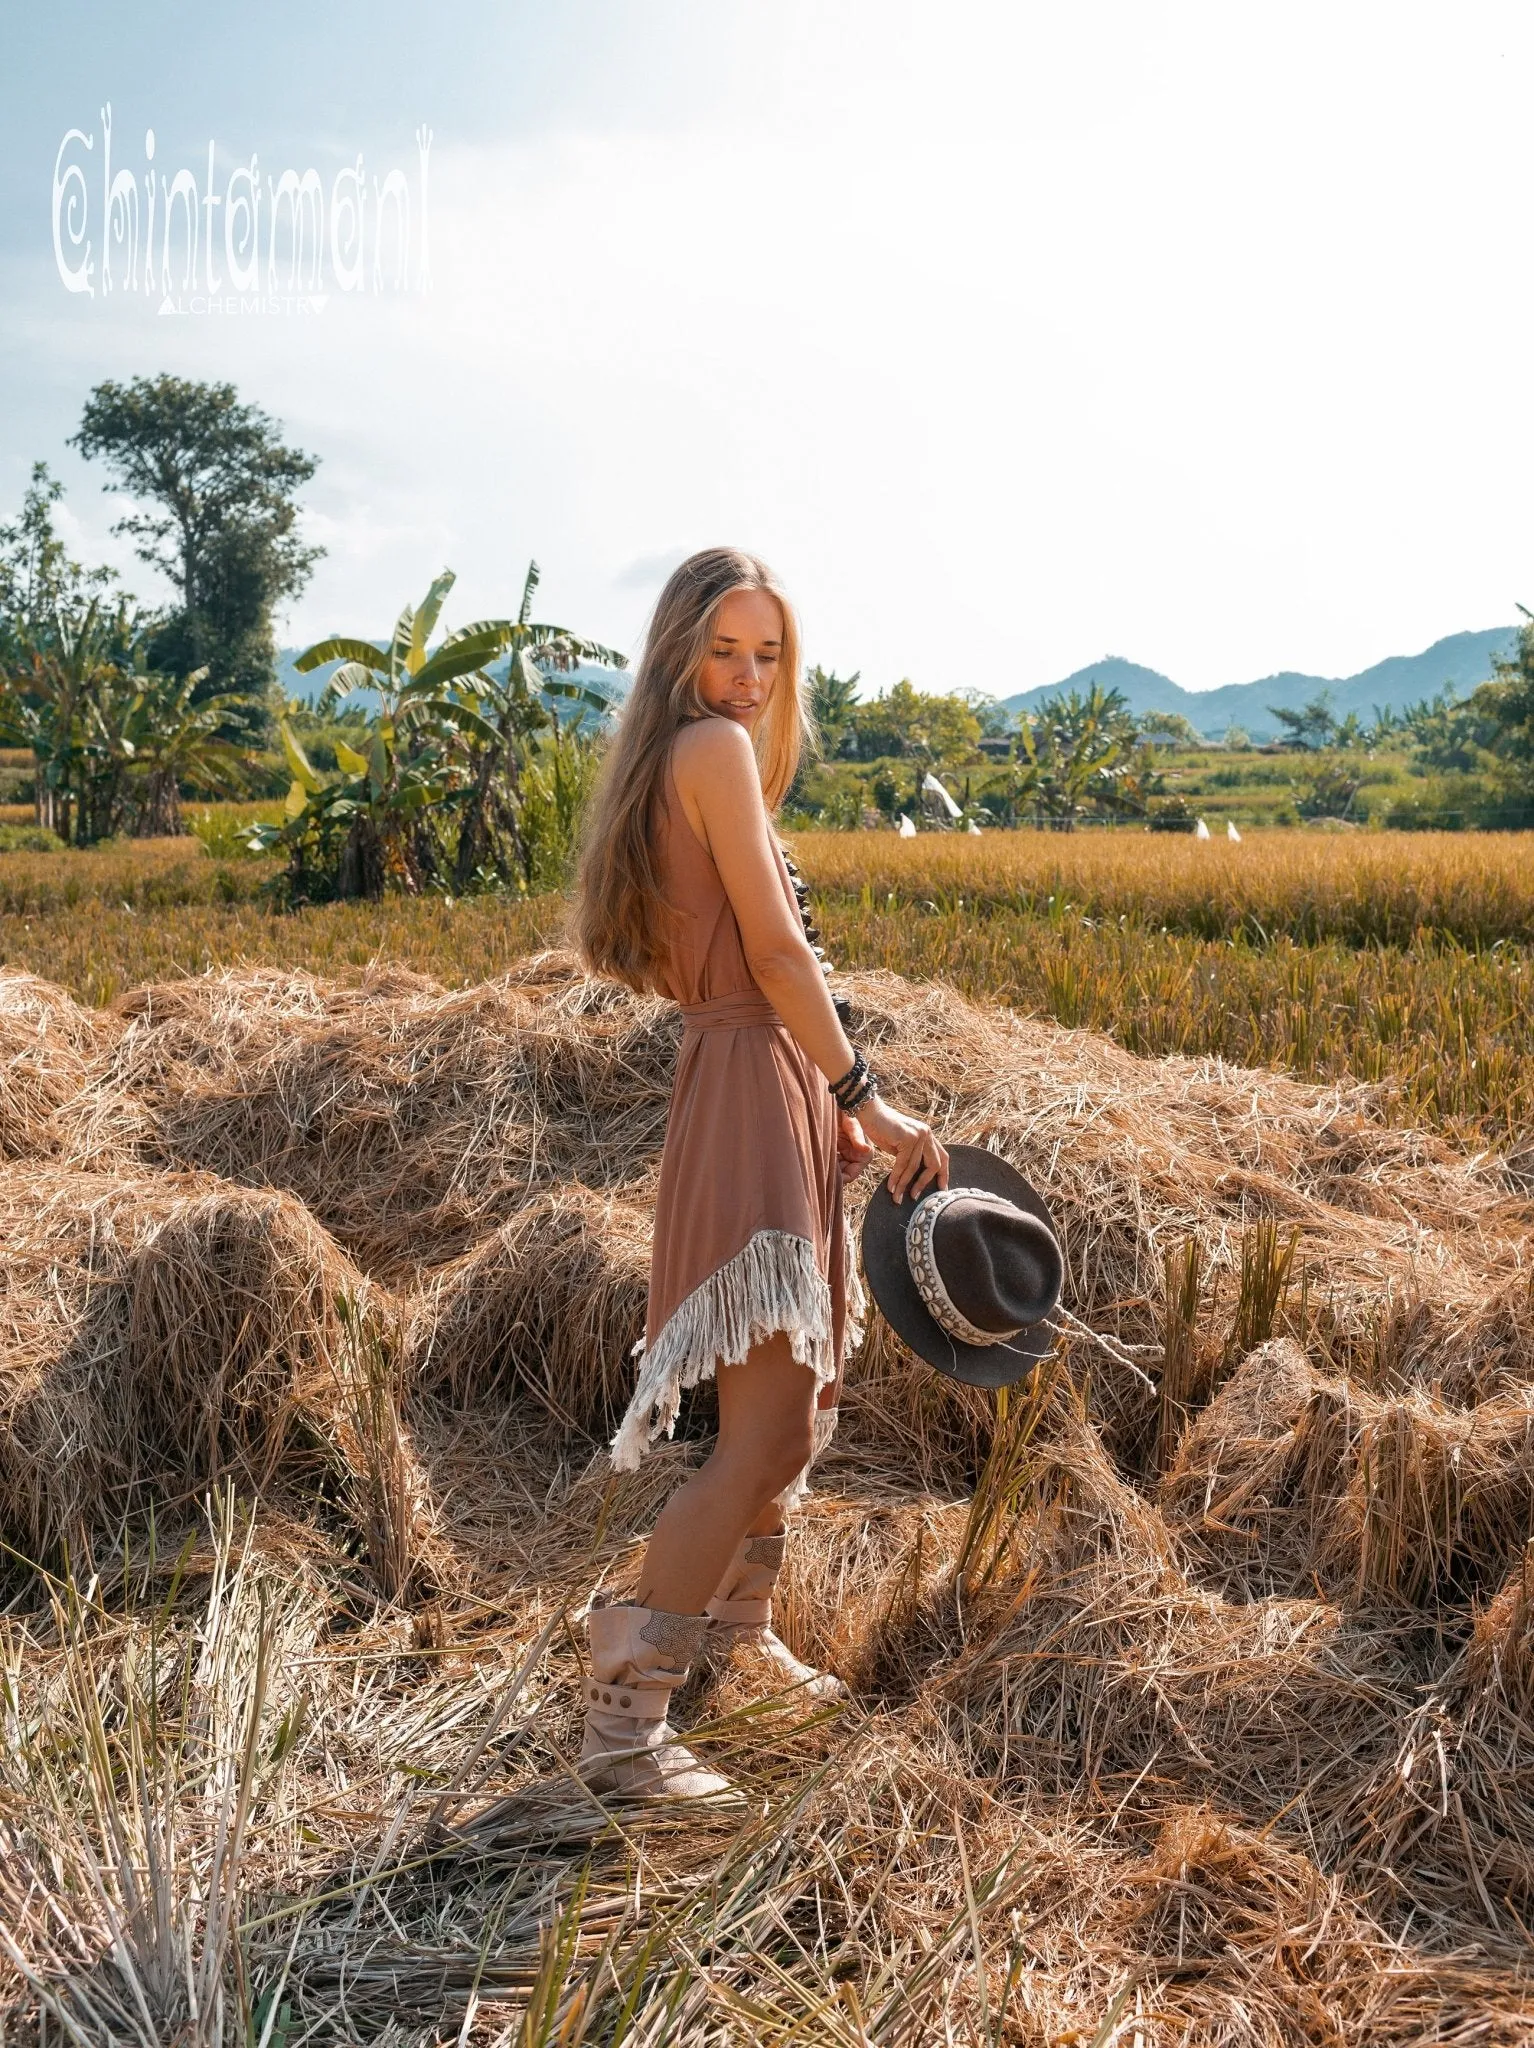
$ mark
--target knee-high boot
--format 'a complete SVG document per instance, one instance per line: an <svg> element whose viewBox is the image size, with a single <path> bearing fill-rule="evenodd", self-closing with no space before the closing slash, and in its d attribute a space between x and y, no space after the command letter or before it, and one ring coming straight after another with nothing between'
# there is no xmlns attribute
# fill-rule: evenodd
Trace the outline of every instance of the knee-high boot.
<svg viewBox="0 0 1534 2048"><path fill-rule="evenodd" d="M844 1697L846 1688L834 1675L820 1671L796 1658L772 1629L772 1593L783 1562L787 1535L780 1533L771 1536L747 1535L738 1546L718 1591L706 1606L709 1646L725 1653L744 1643L771 1662L787 1684L818 1700Z"/></svg>

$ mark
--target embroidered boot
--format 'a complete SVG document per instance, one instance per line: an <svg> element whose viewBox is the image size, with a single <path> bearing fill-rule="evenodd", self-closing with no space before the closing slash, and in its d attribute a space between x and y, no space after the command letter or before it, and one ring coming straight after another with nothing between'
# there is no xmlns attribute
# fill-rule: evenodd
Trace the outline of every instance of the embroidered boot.
<svg viewBox="0 0 1534 2048"><path fill-rule="evenodd" d="M772 1629L772 1592L784 1558L786 1534L744 1537L737 1549L718 1592L707 1604L709 1646L727 1655L738 1645L747 1645L774 1665L784 1682L814 1699L844 1698L846 1686L832 1674L821 1672L797 1659Z"/></svg>
<svg viewBox="0 0 1534 2048"><path fill-rule="evenodd" d="M677 1614L628 1605L593 1608L586 1618L590 1671L586 1686L586 1719L578 1771L593 1790L644 1799L740 1798L727 1779L703 1766L686 1748L675 1742L667 1718L671 1692L683 1683L702 1642L707 1623L703 1616Z"/></svg>

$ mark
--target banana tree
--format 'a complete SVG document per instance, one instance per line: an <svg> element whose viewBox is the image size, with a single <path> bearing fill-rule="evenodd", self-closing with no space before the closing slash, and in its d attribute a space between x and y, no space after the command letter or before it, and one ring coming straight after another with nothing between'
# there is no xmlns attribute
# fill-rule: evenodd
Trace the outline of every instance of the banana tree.
<svg viewBox="0 0 1534 2048"><path fill-rule="evenodd" d="M1093 684L1085 696L1074 690L1043 705L1035 716L1021 719L1013 777L1013 799L1032 803L1040 826L1048 822L1055 830L1072 831L1077 817L1091 801L1110 811L1125 807L1138 788L1144 763L1137 758L1137 736L1122 693Z"/></svg>
<svg viewBox="0 0 1534 2048"><path fill-rule="evenodd" d="M224 695L197 704L194 693L209 671L204 666L181 678L148 669L140 656L134 668L135 689L124 736L131 750L133 830L138 835L168 835L181 833L180 786L191 781L207 792L230 796L240 788L248 753L227 732L232 709L255 711L255 700Z"/></svg>
<svg viewBox="0 0 1534 2048"><path fill-rule="evenodd" d="M504 676L488 666L477 670L458 686L483 723L469 738L469 778L460 809L454 881L461 891L483 873L530 891L548 865L550 827L557 842L555 861L573 844L576 809L590 783L591 750L579 732L564 728L545 700L552 696L577 705L576 719L589 710L604 718L613 706L609 696L571 679L569 672L581 661L620 669L623 655L561 627L532 621L529 616L541 573L535 560L529 564L517 617L509 625ZM536 789L525 786L546 733L552 744Z"/></svg>
<svg viewBox="0 0 1534 2048"><path fill-rule="evenodd" d="M101 807L91 749L93 703L128 663L135 630L134 615L126 600L109 612L97 597L85 604L57 611L45 628L25 640L21 662L10 671L6 683L3 722L6 737L30 748L37 764L34 781L36 822L77 843L87 843L95 834Z"/></svg>
<svg viewBox="0 0 1534 2048"><path fill-rule="evenodd" d="M338 776L327 780L314 771L285 718L278 727L293 778L287 801L287 822L274 839L291 850L290 883L295 894L307 894L315 884L343 896L378 896L391 885L414 891L442 876L448 855L444 828L457 820L457 843L451 863L455 887L471 886L488 861L501 881L511 878L496 836L508 831L527 887L532 871L520 826L518 777L529 738L549 722L540 691L582 699L605 710L606 700L559 675L580 659L620 665L622 657L567 630L529 618L539 570L532 564L516 619L483 620L446 636L433 651L427 646L455 577L448 569L434 581L420 607L402 610L388 647L337 635L309 647L295 664L301 673L340 660L320 702L331 709L360 688L376 690L381 705L367 755L337 741ZM504 682L490 672L502 653L510 657ZM534 653L552 672L542 675Z"/></svg>

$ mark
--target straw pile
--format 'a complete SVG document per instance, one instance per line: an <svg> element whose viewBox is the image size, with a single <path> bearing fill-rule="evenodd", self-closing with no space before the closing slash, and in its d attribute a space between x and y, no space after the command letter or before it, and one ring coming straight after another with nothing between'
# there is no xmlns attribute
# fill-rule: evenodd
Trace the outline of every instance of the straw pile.
<svg viewBox="0 0 1534 2048"><path fill-rule="evenodd" d="M296 1199L185 1174L118 1179L57 1168L10 1168L0 1175L0 1328L0 1526L8 1540L41 1561L67 1538L88 1554L90 1537L114 1529L131 1508L184 1509L226 1474L254 1495L268 1492L278 1472L314 1483L330 1459L325 1440L343 1434L349 1346L338 1304L352 1301L363 1328L379 1326L390 1310Z"/></svg>
<svg viewBox="0 0 1534 2048"><path fill-rule="evenodd" d="M0 1159L42 1158L60 1150L61 1136L55 1121L60 1111L81 1099L103 1053L115 1035L110 1021L77 1005L65 991L31 974L7 973L0 977Z"/></svg>
<svg viewBox="0 0 1534 2048"><path fill-rule="evenodd" d="M600 1449L628 1394L677 1029L669 1007L587 981L559 954L464 992L378 968L349 986L249 969L133 991L100 1016L26 976L0 977L0 1534L11 1547L0 1632L0 2012L37 2013L84 2039L438 2038L609 2039L625 2009L645 2042L1508 2042L1534 2037L1526 1922L1534 1906L1534 1321L1528 1192L1506 1165L1376 1121L1369 1089L1313 1088L1207 1061L1157 1060L880 974L845 977L858 1032L896 1100L1015 1160L1049 1197L1066 1249L1071 1323L1057 1359L1006 1410L917 1366L874 1316L780 1588L784 1632L853 1683L841 1714L755 1702L749 1669L703 1671L684 1706L701 1744L750 1788L752 1818L609 1828L564 1771L579 1737L579 1664L567 1617L596 1584L623 1594L666 1493L707 1450L708 1388L639 1473L613 1476Z"/></svg>
<svg viewBox="0 0 1534 2048"><path fill-rule="evenodd" d="M1417 1388L1391 1396L1315 1373L1293 1340L1280 1340L1252 1354L1188 1431L1159 1492L1169 1526L1184 1532L1212 1569L1222 1562L1246 1583L1298 1584L1324 1577L1335 1589L1419 1603L1461 1598L1499 1579L1534 1531L1534 1388L1465 1409L1452 1408Z"/></svg>

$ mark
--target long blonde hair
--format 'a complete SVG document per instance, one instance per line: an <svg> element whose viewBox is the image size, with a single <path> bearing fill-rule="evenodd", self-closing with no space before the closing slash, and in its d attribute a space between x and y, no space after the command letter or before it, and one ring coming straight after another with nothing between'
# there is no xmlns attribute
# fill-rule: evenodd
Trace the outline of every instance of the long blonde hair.
<svg viewBox="0 0 1534 2048"><path fill-rule="evenodd" d="M587 968L642 992L653 986L671 934L657 855L657 824L665 764L672 740L683 722L710 714L697 685L723 600L737 590L761 590L777 600L783 619L776 678L752 736L766 807L774 812L794 779L803 745L813 740L813 726L801 686L799 630L793 607L772 571L757 557L728 547L697 552L672 572L654 608L637 671L589 805L577 878L571 934Z"/></svg>

